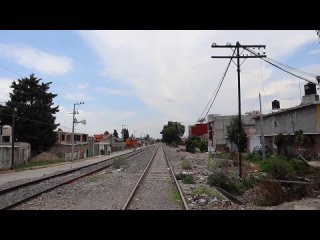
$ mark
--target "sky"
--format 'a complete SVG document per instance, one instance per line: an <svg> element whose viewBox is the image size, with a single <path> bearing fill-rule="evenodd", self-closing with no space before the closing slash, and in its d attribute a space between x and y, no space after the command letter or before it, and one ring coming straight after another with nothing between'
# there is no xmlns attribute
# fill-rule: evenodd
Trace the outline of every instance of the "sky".
<svg viewBox="0 0 320 240"><path fill-rule="evenodd" d="M0 30L0 104L8 100L12 81L34 74L44 82L52 82L49 91L58 95L54 100L55 105L59 105L59 111L56 115L56 123L60 123L60 128L65 131L72 131L72 111L75 103L84 102L84 104L76 105L77 121L86 120L86 124L76 123L75 131L93 135L116 129L120 134L122 125L138 138L147 134L154 138L161 138L161 130L168 121L177 121L186 126L185 136L187 136L187 126L196 123L220 81L228 63L229 59L211 59L212 55L232 55L232 50L211 48L212 42L222 46L228 43L234 44L238 41L242 44L266 45L265 52L268 57L295 68L316 75L320 75L320 42L314 30L263 30L259 31L243 30L195 30L191 31L181 30L132 30L126 31L112 30L88 30L84 31L54 30ZM241 65L241 113L259 109L259 91L262 96L262 113L270 113L272 100L279 100L281 108L293 107L300 104L306 82L288 74L261 60L256 58L245 60ZM238 113L237 76L236 66L232 61L217 97L208 114L224 114L229 115Z"/></svg>

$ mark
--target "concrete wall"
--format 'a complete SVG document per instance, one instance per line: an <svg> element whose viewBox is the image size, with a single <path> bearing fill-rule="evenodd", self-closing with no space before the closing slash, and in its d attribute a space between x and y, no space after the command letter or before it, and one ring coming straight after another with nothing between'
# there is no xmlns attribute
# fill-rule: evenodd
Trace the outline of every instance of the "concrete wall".
<svg viewBox="0 0 320 240"><path fill-rule="evenodd" d="M320 133L320 128L317 117L317 105L306 106L306 107L280 113L280 112L271 116L265 116L263 121L264 135L276 135L280 133L285 134L292 134L296 131L301 130L305 133ZM256 119L257 134L260 135L260 120Z"/></svg>
<svg viewBox="0 0 320 240"><path fill-rule="evenodd" d="M72 145L67 145L57 144L51 148L51 152L61 158L63 158L66 160L71 160L72 158ZM88 144L75 144L74 147L74 158L79 159L85 158L88 156L87 153L89 146Z"/></svg>
<svg viewBox="0 0 320 240"><path fill-rule="evenodd" d="M30 159L31 153L31 147L29 143L28 143L18 142L20 143L15 143L14 156L14 167L16 167L20 166L24 164ZM11 148L11 144L12 143L3 145L5 144L0 145L0 169L10 169L11 167L11 153L12 155Z"/></svg>
<svg viewBox="0 0 320 240"><path fill-rule="evenodd" d="M216 145L220 145L227 144L227 126L229 126L231 121L234 117L238 117L238 115L227 115L223 116L215 115L208 115L208 122L212 122L213 120L213 138L215 138L215 141ZM244 115L241 118L243 123L243 127L248 133L250 128L255 128L255 120L253 120L250 116ZM250 130L250 132L256 132L251 130Z"/></svg>

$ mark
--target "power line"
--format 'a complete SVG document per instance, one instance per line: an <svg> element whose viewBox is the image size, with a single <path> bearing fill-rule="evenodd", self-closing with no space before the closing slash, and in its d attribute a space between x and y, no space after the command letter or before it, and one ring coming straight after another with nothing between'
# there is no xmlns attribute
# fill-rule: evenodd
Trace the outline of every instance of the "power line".
<svg viewBox="0 0 320 240"><path fill-rule="evenodd" d="M296 74L284 69L284 68L281 67L273 63L268 60L264 59L261 59L268 63L280 69L281 70L286 72L294 76L310 83L316 84L310 80ZM258 56L260 55L255 52L251 50L246 48L246 50L253 54L257 56Z"/></svg>
<svg viewBox="0 0 320 240"><path fill-rule="evenodd" d="M214 102L217 95L223 82L230 65L232 60L232 57L229 62L221 79L218 84L218 85L209 101L203 111L199 117L199 120L207 108L211 101L212 101L212 102L205 116L203 117L205 118L210 110L213 103ZM234 56L235 52L235 51L234 49L232 56Z"/></svg>

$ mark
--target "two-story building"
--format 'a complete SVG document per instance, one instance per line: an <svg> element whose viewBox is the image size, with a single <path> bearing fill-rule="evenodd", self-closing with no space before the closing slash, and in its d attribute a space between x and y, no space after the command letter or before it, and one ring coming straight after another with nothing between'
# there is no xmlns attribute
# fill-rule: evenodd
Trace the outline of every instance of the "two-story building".
<svg viewBox="0 0 320 240"><path fill-rule="evenodd" d="M305 96L303 96L301 104L297 106L281 110L279 101L274 100L272 104L273 108L273 112L265 115L263 115L263 120L262 124L264 135L266 145L273 149L277 149L276 138L278 134L289 135L293 135L297 131L302 130L304 135L308 136L313 141L307 146L303 146L304 149L300 149L298 145L293 142L284 146L289 154L298 154L299 150L303 150L307 151L311 154L320 154L320 105L319 96L316 92L316 85L309 83L305 85ZM255 117L257 132L257 136L261 137L260 124L260 117Z"/></svg>
<svg viewBox="0 0 320 240"><path fill-rule="evenodd" d="M72 158L72 133L68 132L58 131L57 133L57 137L56 144L51 148L52 153L66 160L71 160ZM88 155L89 141L88 134L82 133L74 133L73 152L73 159L77 159L86 158Z"/></svg>
<svg viewBox="0 0 320 240"><path fill-rule="evenodd" d="M211 114L207 116L208 132L208 148L211 149L220 151L226 148L233 150L237 149L236 145L228 141L227 136L227 128L230 124L232 119L238 117L238 115L223 115ZM241 118L243 125L242 125L247 135L247 136L256 134L255 122L251 115L247 114L241 116Z"/></svg>

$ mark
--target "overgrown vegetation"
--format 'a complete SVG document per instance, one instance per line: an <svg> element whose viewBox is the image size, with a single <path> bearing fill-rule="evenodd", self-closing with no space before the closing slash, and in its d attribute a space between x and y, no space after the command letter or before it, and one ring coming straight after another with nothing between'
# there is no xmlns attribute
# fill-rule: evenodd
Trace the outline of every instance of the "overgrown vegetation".
<svg viewBox="0 0 320 240"><path fill-rule="evenodd" d="M222 198L221 194L214 190L206 187L204 186L202 187L200 187L194 190L193 193L199 195L206 194L212 197L216 197L218 199L223 199L223 196Z"/></svg>
<svg viewBox="0 0 320 240"><path fill-rule="evenodd" d="M175 205L181 206L182 204L182 199L179 192L176 188L172 188L171 193L172 191L172 200Z"/></svg>
<svg viewBox="0 0 320 240"><path fill-rule="evenodd" d="M35 168L37 167L50 165L59 163L64 162L64 159L54 159L56 160L51 160L35 162L30 162L24 165L22 165L16 168L17 171L25 170Z"/></svg>
<svg viewBox="0 0 320 240"><path fill-rule="evenodd" d="M255 187L253 186L257 183L253 177L249 177L245 178L241 181L235 177L230 177L225 173L222 171L220 171L219 170L208 176L207 184L211 186L219 187L235 195L240 195L250 188Z"/></svg>
<svg viewBox="0 0 320 240"><path fill-rule="evenodd" d="M181 174L177 174L176 177L177 180L183 180L181 181L185 184L194 184L195 182L193 176L191 174L187 174L179 173Z"/></svg>
<svg viewBox="0 0 320 240"><path fill-rule="evenodd" d="M199 138L200 137L192 136L194 137L189 137L186 141L186 151L189 152L194 153L197 147L202 152L206 152L208 149L208 143L205 141Z"/></svg>
<svg viewBox="0 0 320 240"><path fill-rule="evenodd" d="M260 170L267 173L273 178L277 179L281 179L286 180L292 178L294 175L294 170L293 166L284 159L279 157L275 158L272 158L267 160L260 163Z"/></svg>
<svg viewBox="0 0 320 240"><path fill-rule="evenodd" d="M181 158L182 162L182 169L188 170L193 168L192 167L190 161L188 160L184 157Z"/></svg>

